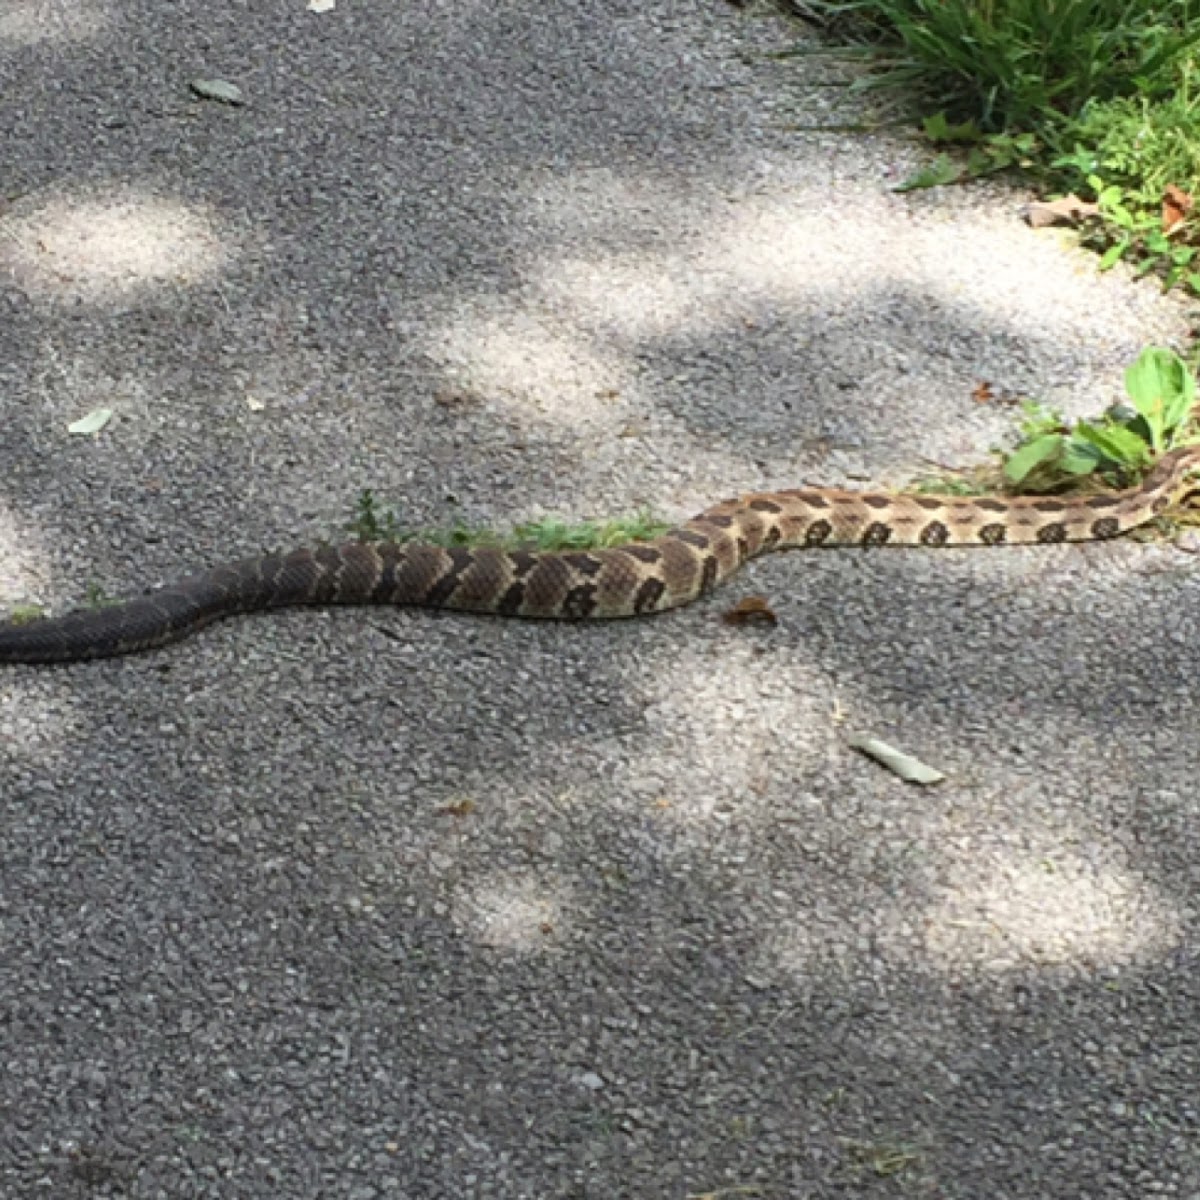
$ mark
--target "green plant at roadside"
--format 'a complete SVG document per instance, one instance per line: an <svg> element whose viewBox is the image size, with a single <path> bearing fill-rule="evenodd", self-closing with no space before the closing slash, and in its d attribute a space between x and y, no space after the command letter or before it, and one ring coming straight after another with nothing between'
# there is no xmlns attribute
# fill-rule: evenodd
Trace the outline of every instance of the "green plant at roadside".
<svg viewBox="0 0 1200 1200"><path fill-rule="evenodd" d="M357 503L355 517L347 527L358 540L390 542L419 541L447 547L488 545L511 549L518 548L544 550L585 550L617 545L632 541L646 541L662 535L670 526L644 510L632 516L605 521L568 522L552 517L519 524L508 534L460 522L441 528L412 528L404 526L392 510L383 509L371 490L364 490Z"/></svg>
<svg viewBox="0 0 1200 1200"><path fill-rule="evenodd" d="M1200 119L1200 97L1194 94L1195 63L1190 59L1180 64L1171 94L1154 98L1143 94L1089 101L1070 125L1071 153L1064 153L1054 164L1076 174L1068 183L1079 183L1095 175L1120 187L1130 207L1156 209L1168 185L1187 187L1189 181L1200 180L1200 138L1196 135Z"/></svg>
<svg viewBox="0 0 1200 1200"><path fill-rule="evenodd" d="M356 515L347 527L348 531L359 540L365 542L399 541L403 539L397 535L399 530L396 514L392 511L381 508L380 503L371 489L363 489L356 503Z"/></svg>
<svg viewBox="0 0 1200 1200"><path fill-rule="evenodd" d="M100 585L93 581L86 584L85 605L90 609L101 609L120 605L120 601L108 595Z"/></svg>
<svg viewBox="0 0 1200 1200"><path fill-rule="evenodd" d="M956 158L944 151L893 190L900 192L964 182L1016 167L1028 169L1035 165L1039 144L1033 134L984 133L973 120L952 124L943 111L922 119L922 129L925 137L933 146L958 148L966 153Z"/></svg>
<svg viewBox="0 0 1200 1200"><path fill-rule="evenodd" d="M1193 411L1197 382L1185 363L1170 350L1148 347L1125 373L1125 385L1132 405L1114 405L1097 421L1082 420L1069 427L1060 413L1040 405L1026 403L1020 445L1006 459L1003 472L1010 483L1032 491L1045 490L1097 473L1120 485L1129 484L1155 457L1182 441Z"/></svg>
<svg viewBox="0 0 1200 1200"><path fill-rule="evenodd" d="M1200 101L1194 79L1200 46L1200 0L959 0L792 0L803 15L830 19L837 36L859 44L844 52L867 60L876 69L857 86L883 87L936 104L937 112L923 121L924 136L939 152L895 190L903 191L963 183L1010 168L1024 169L1048 195L1074 193L1097 202L1099 212L1083 226L1082 242L1102 254L1102 270L1126 260L1141 274L1156 273L1167 288L1181 284L1200 294L1200 221L1186 216L1163 229L1162 201L1168 186L1200 199Z"/></svg>
<svg viewBox="0 0 1200 1200"><path fill-rule="evenodd" d="M956 120L972 119L986 132L1022 133L1037 130L1045 133L1078 115L1089 101L1138 94L1152 98L1172 94L1180 67L1200 41L1200 0L1034 0L802 0L799 11L820 17L838 19L841 32L863 45L878 70L866 85L894 87L931 97Z"/></svg>
<svg viewBox="0 0 1200 1200"><path fill-rule="evenodd" d="M974 478L968 475L928 474L919 476L903 488L904 493L918 495L960 496L964 497L988 495L995 491L995 486L984 477Z"/></svg>
<svg viewBox="0 0 1200 1200"><path fill-rule="evenodd" d="M12 607L9 611L7 619L8 623L15 625L26 625L44 619L47 615L45 610L42 606L34 604L20 604Z"/></svg>
<svg viewBox="0 0 1200 1200"><path fill-rule="evenodd" d="M1051 165L1059 174L1062 188L1094 197L1101 211L1084 241L1102 252L1101 269L1108 269L1123 258L1135 262L1140 275L1154 270L1163 277L1165 289L1181 282L1200 293L1200 275L1193 268L1200 242L1200 229L1187 212L1168 229L1163 229L1162 202L1171 187L1194 197L1200 190L1200 97L1193 97L1193 65L1190 61L1182 68L1178 92L1167 98L1153 101L1140 97L1089 103L1070 129L1074 150L1058 156Z"/></svg>

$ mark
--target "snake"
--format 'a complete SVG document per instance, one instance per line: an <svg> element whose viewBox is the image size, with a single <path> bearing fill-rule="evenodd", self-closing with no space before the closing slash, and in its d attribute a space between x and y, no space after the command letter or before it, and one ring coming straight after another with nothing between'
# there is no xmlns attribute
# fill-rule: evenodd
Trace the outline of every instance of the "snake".
<svg viewBox="0 0 1200 1200"><path fill-rule="evenodd" d="M304 605L394 605L466 611L509 617L577 620L639 617L689 605L727 580L749 560L771 550L839 546L990 547L1104 540L1117 537L1161 514L1178 497L1190 473L1200 468L1200 446L1192 445L1163 455L1138 487L1086 495L944 495L818 487L745 494L720 502L653 539L588 550L511 549L492 546L443 546L426 541L354 542L266 554L221 565L115 606L87 609L25 623L0 624L0 663L52 663L100 659L160 648L187 638L212 622L237 614Z"/></svg>

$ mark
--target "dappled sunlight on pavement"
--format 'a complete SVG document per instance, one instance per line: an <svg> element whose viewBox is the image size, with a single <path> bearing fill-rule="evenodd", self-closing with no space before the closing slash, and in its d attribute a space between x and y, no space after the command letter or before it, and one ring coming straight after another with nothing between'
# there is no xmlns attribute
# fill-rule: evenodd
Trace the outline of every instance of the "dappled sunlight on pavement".
<svg viewBox="0 0 1200 1200"><path fill-rule="evenodd" d="M225 268L233 253L202 206L122 188L101 196L73 197L47 196L41 204L26 199L3 224L4 237L0 238L0 269L7 269L28 291L48 300L100 302L130 297L153 285L190 284L212 277Z"/></svg>
<svg viewBox="0 0 1200 1200"><path fill-rule="evenodd" d="M94 0L7 0L0 12L0 44L26 45L85 42L103 34L110 21L107 5Z"/></svg>

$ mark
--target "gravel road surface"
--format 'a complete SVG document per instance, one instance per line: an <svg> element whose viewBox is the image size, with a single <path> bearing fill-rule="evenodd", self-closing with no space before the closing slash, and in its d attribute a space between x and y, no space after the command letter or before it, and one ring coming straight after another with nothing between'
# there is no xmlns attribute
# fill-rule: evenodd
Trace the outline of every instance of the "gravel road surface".
<svg viewBox="0 0 1200 1200"><path fill-rule="evenodd" d="M301 611L225 623L174 649L124 661L0 673L0 1195L5 1200L475 1200L895 1197L1006 1200L1200 1198L1200 800L1197 796L1200 560L1171 546L1126 543L969 552L822 552L769 557L711 600L657 620L569 628L394 610ZM1021 394L1091 414L1120 394L1122 370L1146 343L1185 344L1190 312L1019 222L1023 194L998 185L900 196L892 190L923 155L905 136L846 131L864 116L829 60L772 58L798 35L781 17L712 0L344 0L319 13L300 0L4 0L0 19L0 604L65 608L158 585L207 563L338 533L369 486L416 525L623 514L645 504L675 518L742 489L867 480L897 485L928 465L977 463L1013 429ZM939 788L912 788L849 747L863 732L887 739L947 773ZM720 613L750 592L768 597L776 628L731 628ZM236 83L244 105L198 98L191 82ZM67 426L101 407L114 415L98 435L70 435Z"/></svg>

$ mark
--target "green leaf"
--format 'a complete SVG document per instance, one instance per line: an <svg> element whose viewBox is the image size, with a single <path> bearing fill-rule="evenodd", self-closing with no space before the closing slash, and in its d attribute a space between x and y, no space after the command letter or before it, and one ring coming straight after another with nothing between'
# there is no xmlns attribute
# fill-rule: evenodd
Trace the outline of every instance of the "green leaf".
<svg viewBox="0 0 1200 1200"><path fill-rule="evenodd" d="M966 175L973 179L1001 170L1011 164L1011 159L1002 160L975 146L968 153L966 167Z"/></svg>
<svg viewBox="0 0 1200 1200"><path fill-rule="evenodd" d="M67 432L76 435L86 435L98 433L108 424L113 415L113 410L106 408L96 408L83 417L67 426Z"/></svg>
<svg viewBox="0 0 1200 1200"><path fill-rule="evenodd" d="M1154 450L1162 450L1165 433L1173 430L1187 418L1195 398L1196 386L1195 380L1182 360L1171 350L1159 347L1148 347L1125 373L1126 388L1136 408L1148 425Z"/></svg>
<svg viewBox="0 0 1200 1200"><path fill-rule="evenodd" d="M1061 412L1038 401L1027 399L1021 402L1022 417L1018 424L1018 428L1022 442L1029 441L1046 434L1063 432L1066 425L1066 418Z"/></svg>
<svg viewBox="0 0 1200 1200"><path fill-rule="evenodd" d="M959 182L962 177L962 170L949 156L942 154L893 189L896 193L903 193L914 190L931 188Z"/></svg>
<svg viewBox="0 0 1200 1200"><path fill-rule="evenodd" d="M1087 177L1088 186L1094 192L1099 191L1099 180L1091 173L1096 165L1096 156L1094 151L1077 148L1073 153L1055 158L1051 165L1055 167L1071 167Z"/></svg>
<svg viewBox="0 0 1200 1200"><path fill-rule="evenodd" d="M1067 443L1058 465L1062 471L1072 475L1087 475L1094 471L1104 460L1104 456L1098 448L1086 442L1072 439Z"/></svg>
<svg viewBox="0 0 1200 1200"><path fill-rule="evenodd" d="M1133 467L1142 465L1149 457L1149 445L1133 431L1118 425L1098 426L1082 421L1073 431L1073 439L1085 442L1096 448L1104 457L1115 464Z"/></svg>
<svg viewBox="0 0 1200 1200"><path fill-rule="evenodd" d="M923 131L928 140L935 142L948 140L950 126L945 112L939 112L923 119L922 123Z"/></svg>
<svg viewBox="0 0 1200 1200"><path fill-rule="evenodd" d="M1056 433L1041 436L1018 448L1009 458L1004 467L1005 474L1012 483L1020 484L1033 470L1061 453L1065 440L1062 435Z"/></svg>
<svg viewBox="0 0 1200 1200"><path fill-rule="evenodd" d="M922 120L923 131L927 139L935 144L956 143L976 143L982 138L982 133L976 124L970 120L957 124L950 124L944 112L940 112Z"/></svg>
<svg viewBox="0 0 1200 1200"><path fill-rule="evenodd" d="M1102 257L1098 265L1098 270L1102 272L1110 269L1124 256L1131 244L1128 239L1123 239L1109 248Z"/></svg>

